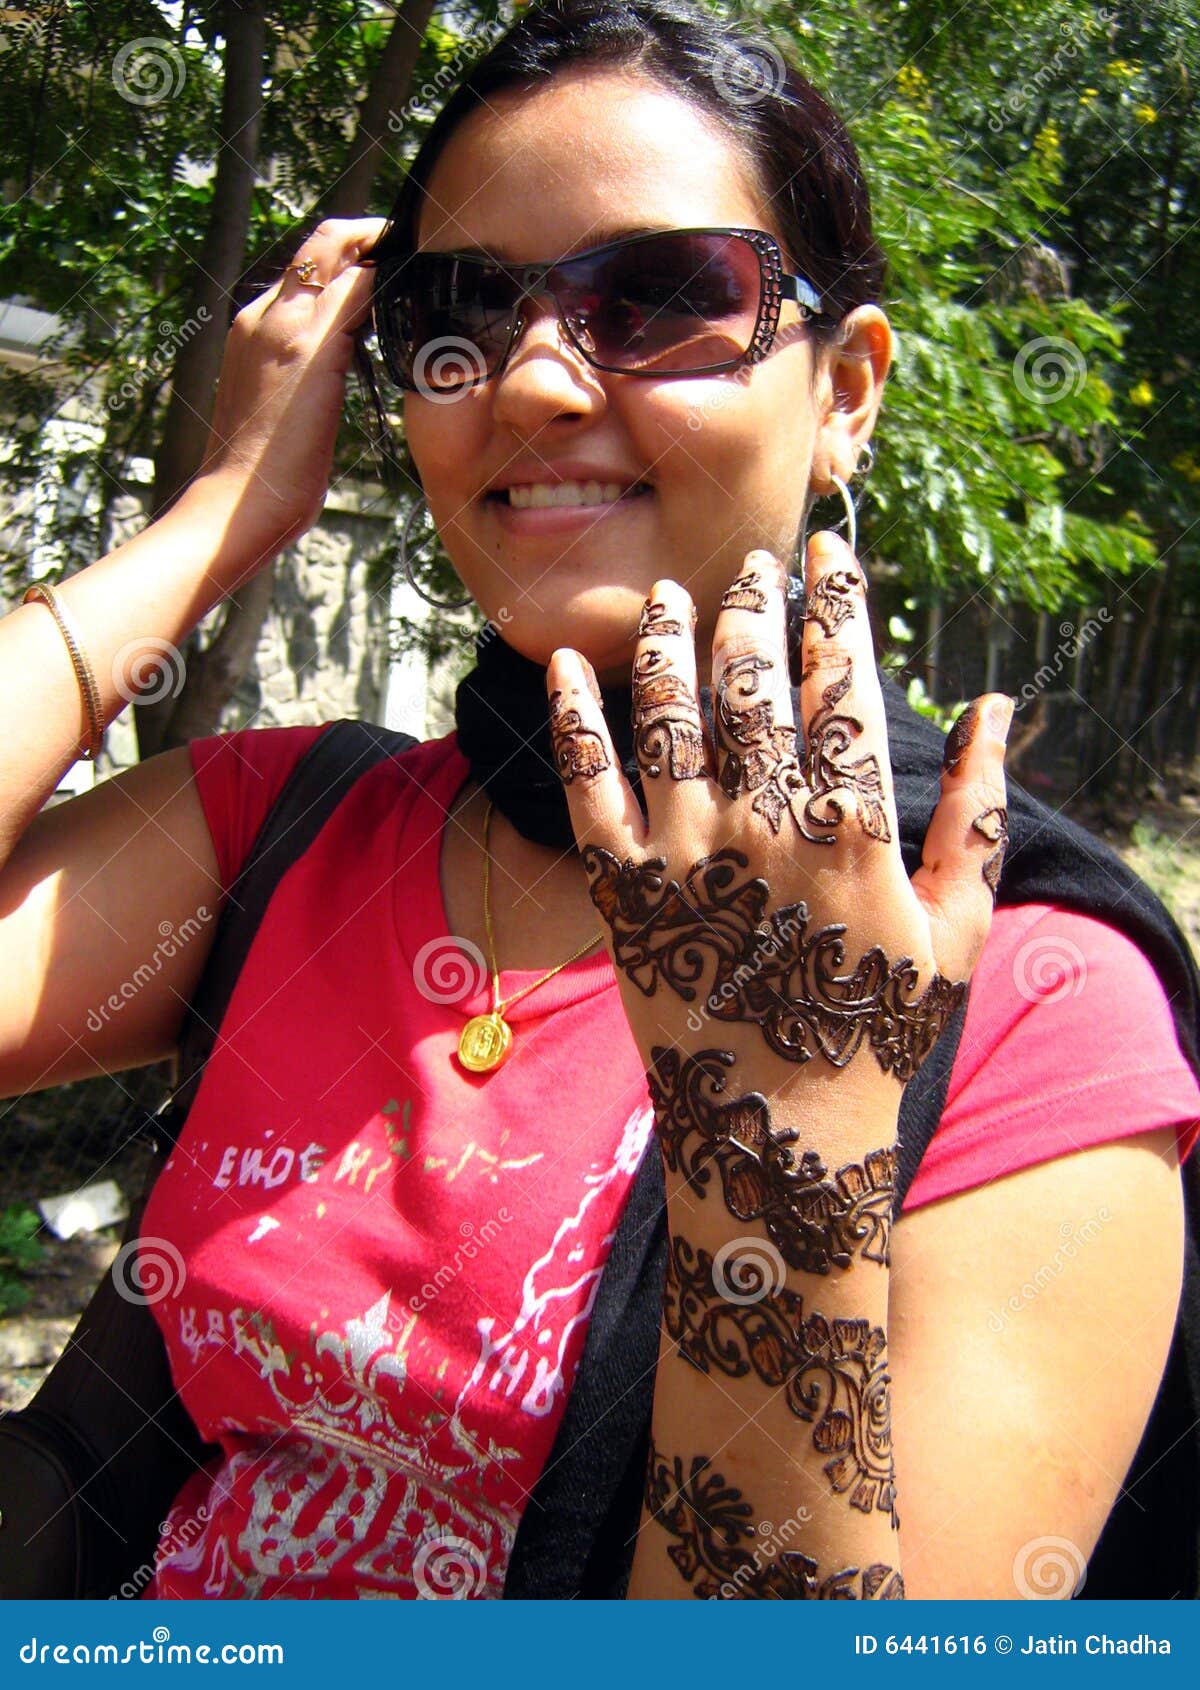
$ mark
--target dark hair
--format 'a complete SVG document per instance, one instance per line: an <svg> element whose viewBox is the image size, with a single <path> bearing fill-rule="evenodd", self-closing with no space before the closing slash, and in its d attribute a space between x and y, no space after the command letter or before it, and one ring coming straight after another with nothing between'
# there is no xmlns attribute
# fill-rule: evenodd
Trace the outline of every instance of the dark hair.
<svg viewBox="0 0 1200 1690"><path fill-rule="evenodd" d="M451 134L471 111L501 90L523 85L533 89L567 67L600 64L638 70L689 101L729 130L755 165L769 197L787 260L825 296L829 317L811 320L810 329L821 338L833 337L840 319L856 306L881 299L887 263L872 233L869 195L856 150L839 116L769 41L722 23L714 12L692 0L535 0L456 86L430 128L408 170L372 257L393 257L415 251L419 215L426 185Z"/></svg>

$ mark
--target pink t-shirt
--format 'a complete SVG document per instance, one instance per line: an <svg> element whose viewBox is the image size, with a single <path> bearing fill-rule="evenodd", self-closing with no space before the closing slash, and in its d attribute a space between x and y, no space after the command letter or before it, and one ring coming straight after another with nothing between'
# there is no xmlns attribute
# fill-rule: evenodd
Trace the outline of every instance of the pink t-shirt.
<svg viewBox="0 0 1200 1690"><path fill-rule="evenodd" d="M185 1485L165 1521L149 1597L337 1598L500 1594L520 1515L551 1447L582 1349L587 1319L625 1196L653 1124L643 1066L604 946L571 964L505 1012L516 1033L509 1061L486 1077L464 1071L454 1055L465 1020L491 1007L490 979L449 934L438 874L444 817L470 770L453 733L377 765L357 782L306 854L284 876L254 941L179 1143L153 1188L142 1226L142 1253L162 1259L161 1296L154 1303L178 1391L199 1432L222 1450ZM973 986L944 1114L904 1204L907 1210L1058 1154L1175 1123L1185 1156L1200 1131L1200 1092L1180 1053L1159 979L1138 949L1100 922L1044 906L998 910ZM192 765L227 890L276 796L319 728L246 730L191 742ZM541 973L501 971L505 999Z"/></svg>

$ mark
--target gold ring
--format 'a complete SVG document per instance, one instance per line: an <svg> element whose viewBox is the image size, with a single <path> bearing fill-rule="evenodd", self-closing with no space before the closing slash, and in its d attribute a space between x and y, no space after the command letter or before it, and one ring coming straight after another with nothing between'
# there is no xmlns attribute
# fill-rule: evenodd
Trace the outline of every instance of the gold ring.
<svg viewBox="0 0 1200 1690"><path fill-rule="evenodd" d="M290 264L288 268L295 271L299 282L303 285L313 286L318 292L325 287L323 283L312 283L311 279L318 267L315 260L309 258L297 263Z"/></svg>

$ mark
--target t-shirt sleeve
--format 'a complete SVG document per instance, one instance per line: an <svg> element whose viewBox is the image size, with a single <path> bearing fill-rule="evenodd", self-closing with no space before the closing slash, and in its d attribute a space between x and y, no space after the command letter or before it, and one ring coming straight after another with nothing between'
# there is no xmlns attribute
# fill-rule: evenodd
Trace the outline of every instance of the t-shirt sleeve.
<svg viewBox="0 0 1200 1690"><path fill-rule="evenodd" d="M962 1038L954 1063L942 1119L924 1155L903 1208L910 1209L1057 1156L1116 1139L1169 1126L1176 1128L1181 1163L1200 1137L1200 1087L1180 1049L1169 1004L1159 977L1145 954L1125 934L1090 916L1041 903L999 908L973 978Z"/></svg>
<svg viewBox="0 0 1200 1690"><path fill-rule="evenodd" d="M195 782L218 862L224 902L271 808L300 757L331 723L313 726L248 728L191 740L188 745Z"/></svg>

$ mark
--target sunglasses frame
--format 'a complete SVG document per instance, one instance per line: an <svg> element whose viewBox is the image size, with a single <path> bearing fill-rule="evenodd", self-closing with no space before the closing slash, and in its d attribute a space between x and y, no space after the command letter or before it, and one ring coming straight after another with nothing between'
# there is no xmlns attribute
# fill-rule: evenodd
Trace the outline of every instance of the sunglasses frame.
<svg viewBox="0 0 1200 1690"><path fill-rule="evenodd" d="M620 238L549 263L507 265L490 256L474 252L437 251L436 256L503 269L521 290L513 303L508 340L495 368L483 376L464 380L451 389L437 389L438 393L463 391L487 382L503 371L526 324L525 301L533 294L549 291L561 326L571 344L591 367L607 373L663 379L714 374L756 364L766 357L775 339L783 300L795 300L807 321L827 316L821 294L804 277L783 271L781 246L771 233L749 227L710 227L655 230ZM602 363L583 346L553 288L545 287L554 272L583 259L590 260L609 252L669 235L719 235L743 238L753 249L759 261L760 297L755 325L748 348L734 357L709 365L673 372L653 368L634 369ZM390 377L401 391L416 392L423 390L403 373L389 333L381 326L387 318L379 303L396 271L419 254L409 254L400 258L379 260L372 295L372 324Z"/></svg>

